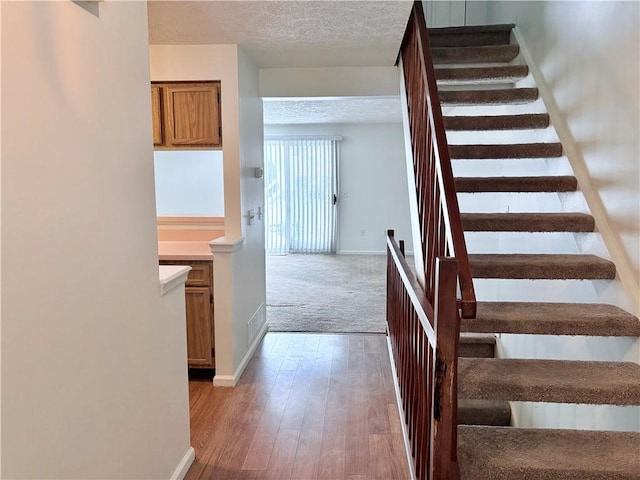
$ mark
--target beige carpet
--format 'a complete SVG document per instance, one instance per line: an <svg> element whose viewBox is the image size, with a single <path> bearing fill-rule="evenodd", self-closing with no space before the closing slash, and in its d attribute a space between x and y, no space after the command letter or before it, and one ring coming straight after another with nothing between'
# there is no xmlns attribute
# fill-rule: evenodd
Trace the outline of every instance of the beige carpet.
<svg viewBox="0 0 640 480"><path fill-rule="evenodd" d="M285 255L283 256L267 256L267 321L271 331L354 333L384 333L386 329L386 255Z"/></svg>

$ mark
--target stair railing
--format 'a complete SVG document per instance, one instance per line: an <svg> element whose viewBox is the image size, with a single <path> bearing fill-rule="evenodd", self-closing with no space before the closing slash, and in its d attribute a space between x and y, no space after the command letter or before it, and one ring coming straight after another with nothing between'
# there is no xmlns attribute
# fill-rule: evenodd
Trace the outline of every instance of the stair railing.
<svg viewBox="0 0 640 480"><path fill-rule="evenodd" d="M404 78L402 86L406 95L406 118L411 147L409 164L413 163L420 244L415 246L417 258L421 258L424 265L416 265L419 274L424 266L424 285L413 275L404 257L404 247L396 244L392 230L387 235L387 319L390 344L404 420L404 429L412 459L412 467L415 478L429 480L457 480L459 476L457 459L457 364L460 318L476 318L476 302L456 192L422 3L416 0L413 6L398 58L398 63Z"/></svg>
<svg viewBox="0 0 640 480"><path fill-rule="evenodd" d="M416 1L413 6L397 61L403 71L411 140L422 253L425 277L425 292L429 301L434 302L436 286L436 263L438 257L455 257L458 263L458 285L461 314L462 318L476 318L476 301L457 198L431 52L422 2Z"/></svg>
<svg viewBox="0 0 640 480"><path fill-rule="evenodd" d="M411 453L413 478L429 480L457 480L459 476L457 456L457 365L459 326L458 308L456 303L457 263L454 258L437 258L435 269L435 299L433 305L427 298L424 291L409 267L404 257L404 245L396 243L393 230L389 230L387 238L387 320L389 337L400 400L404 417L404 432Z"/></svg>

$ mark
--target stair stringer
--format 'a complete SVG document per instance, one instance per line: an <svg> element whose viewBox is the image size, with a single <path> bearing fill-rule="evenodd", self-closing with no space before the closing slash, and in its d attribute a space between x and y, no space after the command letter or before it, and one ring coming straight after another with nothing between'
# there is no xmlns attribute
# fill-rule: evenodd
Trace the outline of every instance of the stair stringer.
<svg viewBox="0 0 640 480"><path fill-rule="evenodd" d="M539 95L544 103L550 118L550 124L553 125L577 180L587 206L596 223L597 228L609 256L616 266L618 277L615 282L625 291L613 295L609 291L602 301L614 303L624 308L631 308L636 315L640 315L640 285L635 278L631 261L621 245L609 220L603 203L597 191L593 186L585 160L578 145L573 136L564 116L553 95L542 72L534 59L517 24L512 31L513 37L520 47L520 54L525 63L529 66L530 75L539 89ZM576 240L583 253L603 254L603 248L594 243L583 235L577 235ZM567 209L574 207L572 199L564 195L560 195L560 200ZM640 362L640 355L636 361Z"/></svg>

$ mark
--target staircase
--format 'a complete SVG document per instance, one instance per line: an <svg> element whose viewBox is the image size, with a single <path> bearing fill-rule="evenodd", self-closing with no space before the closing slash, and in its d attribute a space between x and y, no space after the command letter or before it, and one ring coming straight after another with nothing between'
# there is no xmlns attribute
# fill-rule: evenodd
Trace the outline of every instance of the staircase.
<svg viewBox="0 0 640 480"><path fill-rule="evenodd" d="M607 337L640 337L640 320L614 305L575 303L556 297L569 290L560 284L579 280L612 281L616 275L615 265L607 259L573 252L561 253L564 244L574 242L571 234L594 232L595 222L589 213L558 210L558 195L578 191L578 184L571 171L526 66L520 62L518 45L511 38L512 25L430 29L429 35L462 218L478 300L477 319L462 319L458 384L459 400L458 458L461 480L580 479L640 479L640 432L513 428L509 401L628 406L640 406L640 365L630 362L521 358L494 358L495 334ZM484 293L497 286L482 288L487 280L508 290L521 288L533 292L523 297L541 297L533 301L482 301ZM558 281L557 293L551 302L535 284L524 280ZM488 144L487 140L496 138L502 141ZM536 244L522 235L538 239Z"/></svg>

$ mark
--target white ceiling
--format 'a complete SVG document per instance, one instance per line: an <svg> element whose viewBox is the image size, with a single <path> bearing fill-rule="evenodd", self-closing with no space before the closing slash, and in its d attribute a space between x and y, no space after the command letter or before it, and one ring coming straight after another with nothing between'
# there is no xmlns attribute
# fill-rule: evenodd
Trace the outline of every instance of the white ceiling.
<svg viewBox="0 0 640 480"><path fill-rule="evenodd" d="M352 1L339 0L301 1L293 0L261 1L189 1L156 0L148 2L149 36L151 44L238 44L243 46L261 68L324 66L393 66L402 39L412 2L407 0L381 1L360 0Z"/></svg>
<svg viewBox="0 0 640 480"><path fill-rule="evenodd" d="M342 0L214 1L155 0L148 2L149 30L150 44L239 44L251 56L260 68L301 67L385 66L394 65L412 4L409 0L381 1L362 0L350 1ZM382 97L354 97L346 98L265 101L265 123L362 123L400 121L400 108L398 99Z"/></svg>

